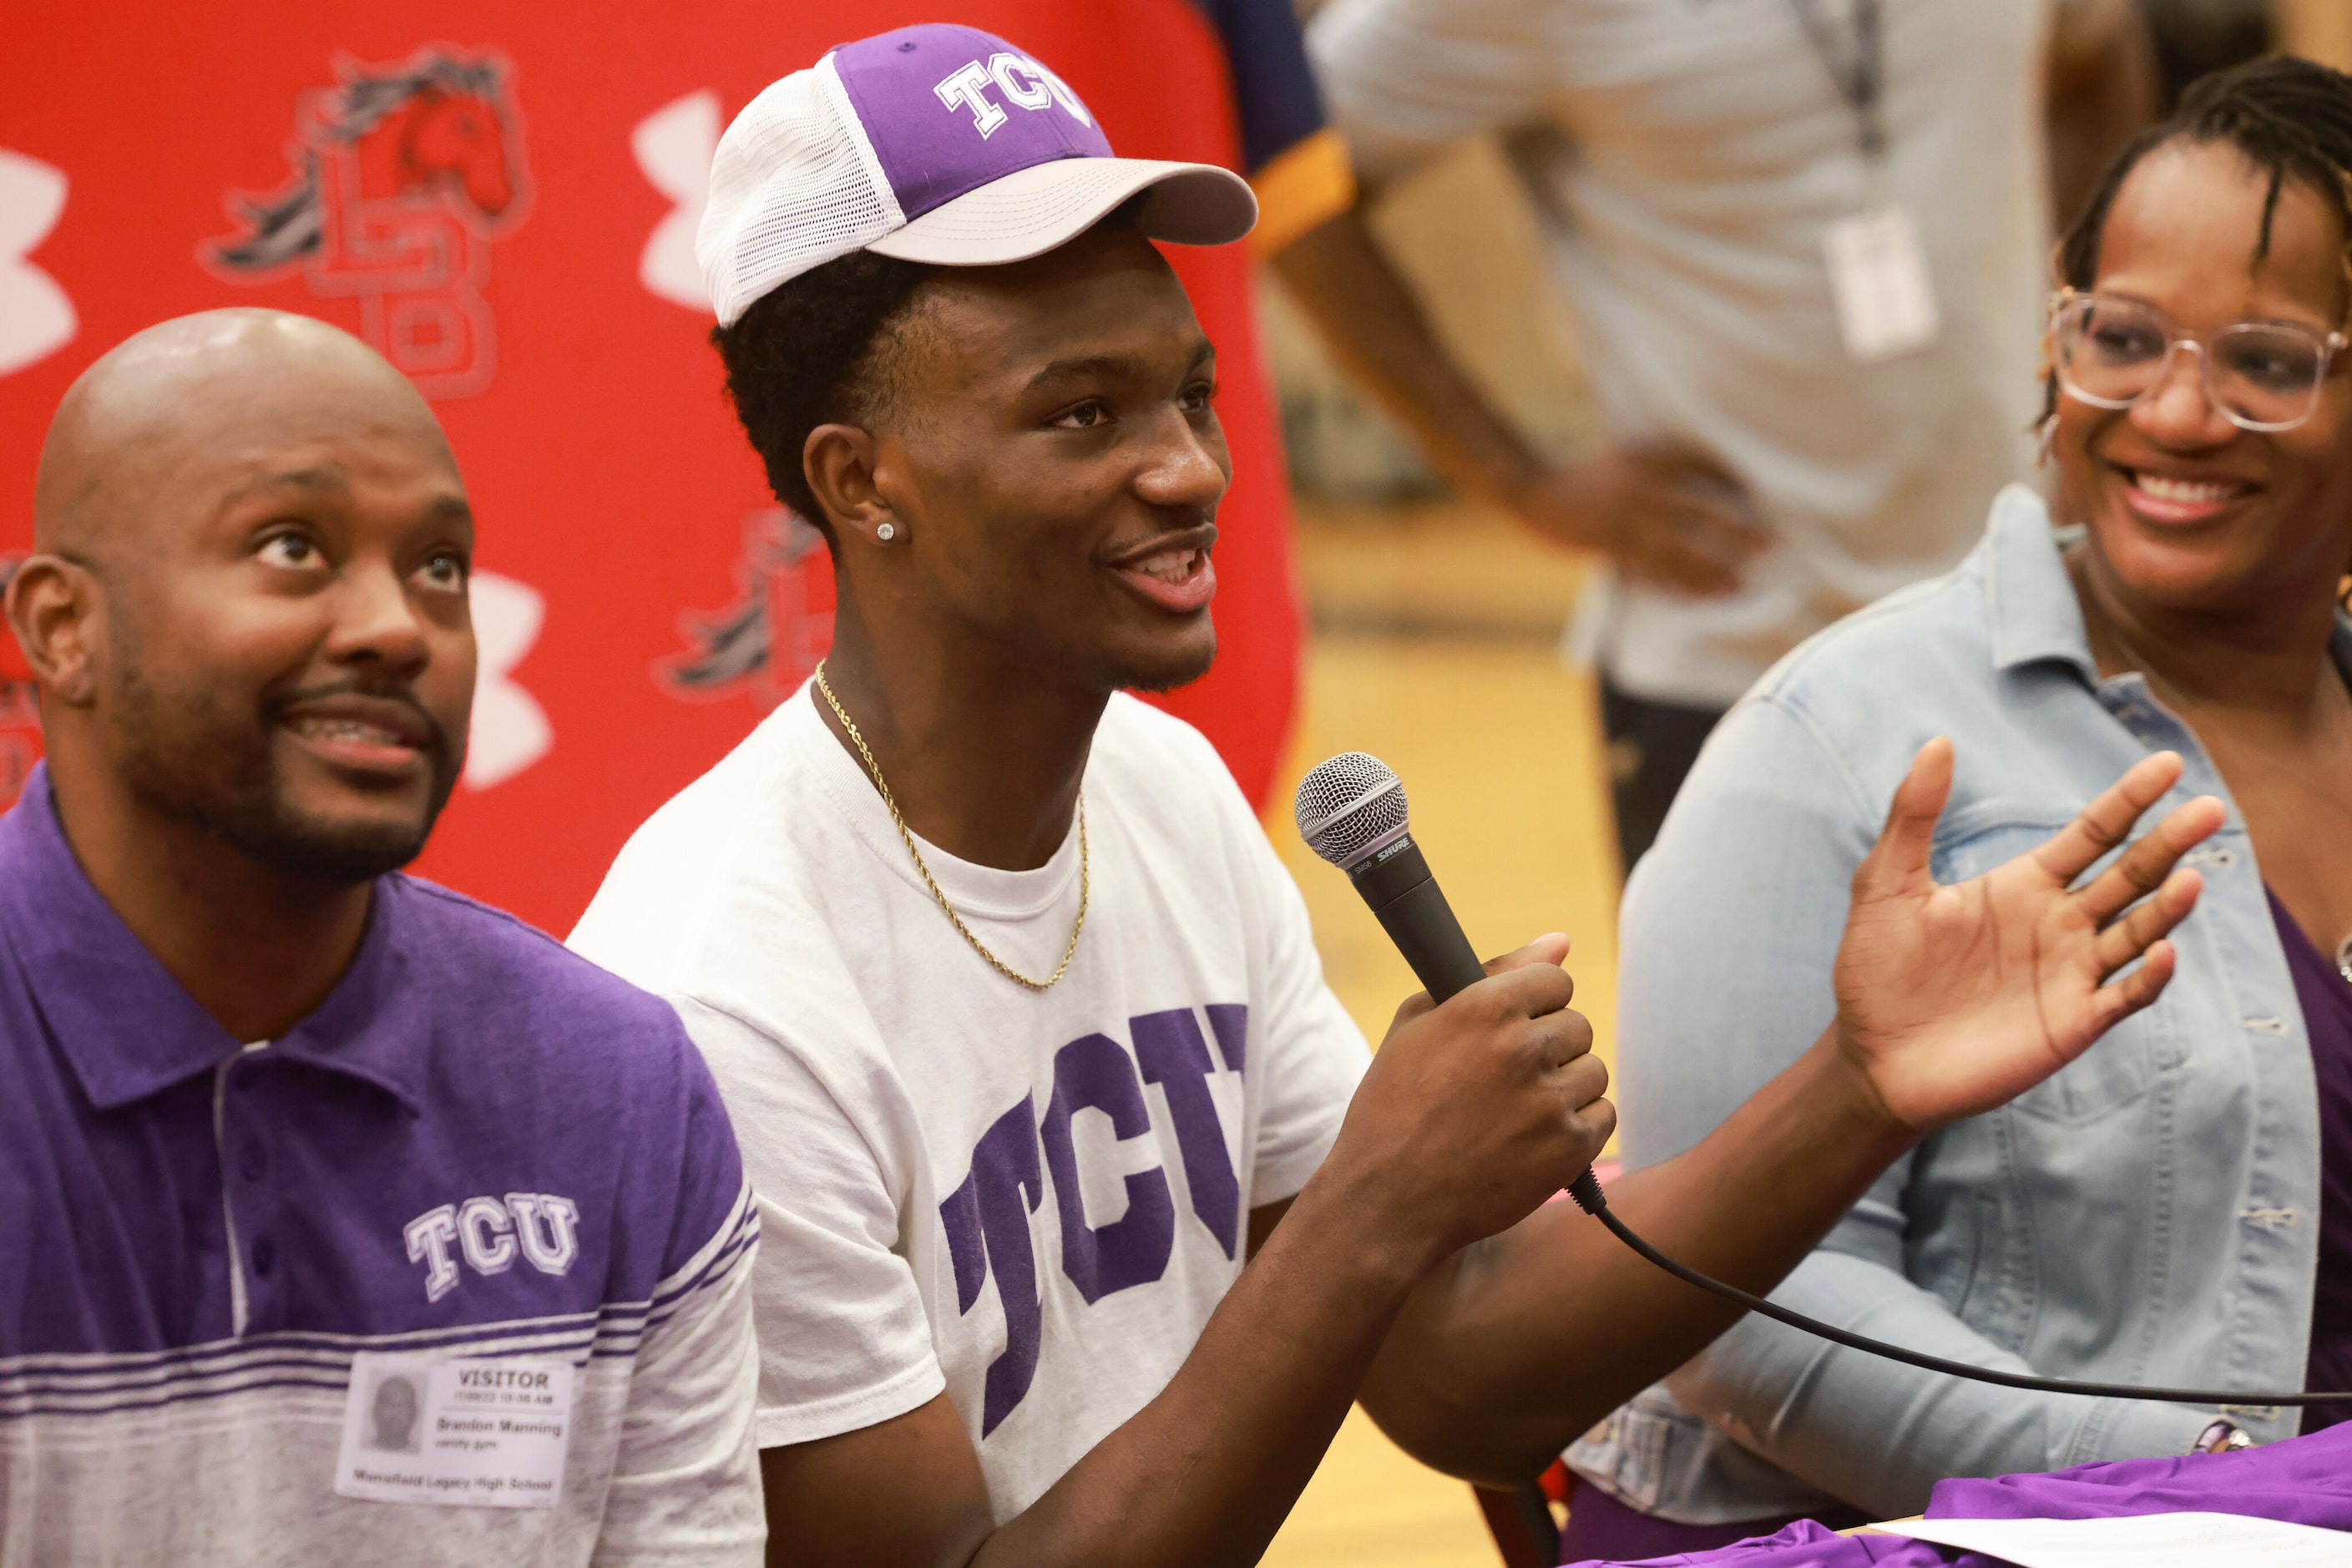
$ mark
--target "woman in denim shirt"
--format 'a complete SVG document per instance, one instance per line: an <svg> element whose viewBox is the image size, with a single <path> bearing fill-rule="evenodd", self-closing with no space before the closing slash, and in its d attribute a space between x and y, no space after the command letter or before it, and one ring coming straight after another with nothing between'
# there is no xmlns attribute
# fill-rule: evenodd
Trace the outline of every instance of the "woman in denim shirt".
<svg viewBox="0 0 2352 1568"><path fill-rule="evenodd" d="M2352 267L2352 79L2305 61L2272 58L2200 84L2174 118L2126 151L2060 250L2065 287L2053 300L2050 435L2066 531L2028 489L2001 492L1982 544L1951 576L1902 592L1813 638L1765 678L1719 728L1628 889L1622 924L1620 1091L1629 1164L1669 1159L1720 1121L1833 1012L1829 973L1853 872L1915 749L1938 732L1957 741L1958 776L1933 862L1939 881L1970 878L2047 835L2126 766L2158 748L2187 759L2177 790L2231 801L2223 830L2189 858L2208 884L2163 999L2008 1107L1933 1134L1879 1182L1774 1299L1859 1332L1990 1367L2111 1381L2227 1387L2352 1387L2352 629L2336 603L2352 542L2352 357L2343 353ZM2189 1451L2223 1415L2257 1442L2311 1429L2352 1409L2206 1408L2008 1391L1877 1360L1751 1317L1578 1444L1568 1559L1692 1549L1804 1513L1836 1521L1916 1513L1935 1480Z"/></svg>

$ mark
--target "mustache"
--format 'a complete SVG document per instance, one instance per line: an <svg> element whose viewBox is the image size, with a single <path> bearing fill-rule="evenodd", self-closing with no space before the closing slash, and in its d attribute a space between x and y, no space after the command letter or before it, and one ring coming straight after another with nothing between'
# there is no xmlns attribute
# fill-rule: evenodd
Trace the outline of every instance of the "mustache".
<svg viewBox="0 0 2352 1568"><path fill-rule="evenodd" d="M447 758L450 749L446 730L404 683L392 686L358 678L305 687L265 700L261 713L267 727L282 722L289 709L302 703L348 696L396 703L410 710L429 735L427 748L435 756Z"/></svg>

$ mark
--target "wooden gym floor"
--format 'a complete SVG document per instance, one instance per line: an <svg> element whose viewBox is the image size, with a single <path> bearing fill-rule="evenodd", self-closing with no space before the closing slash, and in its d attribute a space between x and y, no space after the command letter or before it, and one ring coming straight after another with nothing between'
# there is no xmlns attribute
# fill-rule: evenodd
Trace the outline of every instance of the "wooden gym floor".
<svg viewBox="0 0 2352 1568"><path fill-rule="evenodd" d="M1592 1019L1604 1058L1613 1047L1614 911L1620 879L1608 816L1595 697L1590 680L1566 671L1554 654L1559 632L1581 577L1581 566L1482 510L1450 501L1402 510L1354 511L1301 507L1302 563L1315 620L1300 731L1269 829L1305 892L1329 981L1375 1043L1398 1001L1418 986L1341 876L1307 852L1288 823L1289 786L1305 769L1339 750L1368 751L1394 766L1408 789L1414 828L1476 949L1497 953L1549 930L1570 932L1580 1007ZM1265 1561L1277 1568L1492 1568L1497 1560L1465 1485L1422 1468L1397 1449L1355 1412Z"/></svg>

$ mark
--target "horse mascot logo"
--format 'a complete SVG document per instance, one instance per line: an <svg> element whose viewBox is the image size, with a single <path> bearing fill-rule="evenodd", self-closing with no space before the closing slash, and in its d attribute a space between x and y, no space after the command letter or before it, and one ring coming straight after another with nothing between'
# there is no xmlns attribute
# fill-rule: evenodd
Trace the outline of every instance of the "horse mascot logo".
<svg viewBox="0 0 2352 1568"><path fill-rule="evenodd" d="M819 531L786 508L757 510L743 521L743 549L736 570L737 595L730 604L714 612L687 612L677 623L687 648L656 663L656 684L673 697L691 701L710 701L746 692L759 711L770 710L796 690L831 647L836 599L830 553Z"/></svg>
<svg viewBox="0 0 2352 1568"><path fill-rule="evenodd" d="M429 46L394 66L337 62L338 86L300 95L288 183L268 195L236 192L226 205L239 231L200 247L198 262L215 276L236 283L269 281L299 270L314 295L358 299L362 336L436 400L478 395L489 385L496 365L494 319L485 298L492 240L520 224L530 205L520 117L511 89L512 67L501 55Z"/></svg>

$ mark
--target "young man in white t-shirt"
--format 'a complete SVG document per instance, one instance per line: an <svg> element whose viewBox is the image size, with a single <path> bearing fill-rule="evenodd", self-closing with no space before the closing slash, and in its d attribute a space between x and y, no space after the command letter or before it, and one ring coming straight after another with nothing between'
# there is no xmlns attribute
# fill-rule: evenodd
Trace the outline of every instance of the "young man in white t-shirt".
<svg viewBox="0 0 2352 1568"><path fill-rule="evenodd" d="M1198 733L1123 693L1196 678L1213 658L1213 518L1230 468L1213 408L1214 354L1153 239L1222 243L1250 226L1248 190L1223 170L1118 161L1066 85L1001 38L931 25L846 45L756 99L721 140L699 244L735 405L780 498L825 530L838 565L836 641L818 678L638 831L572 937L576 947L674 1003L726 1095L761 1204L759 1435L773 1562L831 1564L1241 1563L1263 1551L1355 1396L1419 1452L1490 1479L1534 1473L1575 1431L1719 1333L1732 1314L1644 1265L1567 1205L1534 1212L1591 1161L1614 1121L1552 936L1438 1008L1409 1001L1374 1062L1323 982L1301 902L1231 778ZM2195 877L2165 875L2216 808L2184 808L2082 894L2065 887L2170 781L2166 763L2145 764L2051 847L1963 889L1936 889L1926 867L1948 751L1917 769L1868 868L1840 975L1841 1023L1705 1145L1620 1187L1615 1205L1672 1253L1751 1289L1767 1289L1920 1132L2033 1083L2161 987Z"/></svg>

